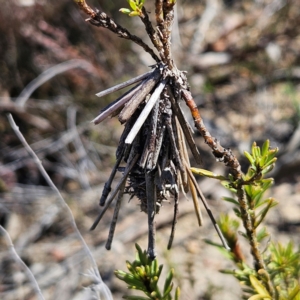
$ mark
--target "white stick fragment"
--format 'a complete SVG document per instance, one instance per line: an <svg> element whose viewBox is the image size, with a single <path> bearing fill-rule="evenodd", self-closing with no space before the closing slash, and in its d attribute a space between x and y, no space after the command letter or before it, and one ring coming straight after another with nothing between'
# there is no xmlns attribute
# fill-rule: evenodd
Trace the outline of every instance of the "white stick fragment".
<svg viewBox="0 0 300 300"><path fill-rule="evenodd" d="M166 84L166 79L164 79L164 80L160 82L158 86L155 90L153 94L151 96L148 102L141 113L130 132L127 137L125 141L126 144L132 144L133 141L147 118L156 102L159 98Z"/></svg>
<svg viewBox="0 0 300 300"><path fill-rule="evenodd" d="M20 257L16 251L13 244L11 239L7 231L0 225L0 234L4 236L6 240L10 251L14 259L21 267L28 277L31 283L34 290L38 297L38 299L45 300L45 299L34 276L31 271L28 267Z"/></svg>
<svg viewBox="0 0 300 300"><path fill-rule="evenodd" d="M110 88L100 92L96 94L96 96L101 97L102 97L109 94L124 88L142 80L146 78L152 74L155 69L143 74L138 76L120 84L114 86Z"/></svg>

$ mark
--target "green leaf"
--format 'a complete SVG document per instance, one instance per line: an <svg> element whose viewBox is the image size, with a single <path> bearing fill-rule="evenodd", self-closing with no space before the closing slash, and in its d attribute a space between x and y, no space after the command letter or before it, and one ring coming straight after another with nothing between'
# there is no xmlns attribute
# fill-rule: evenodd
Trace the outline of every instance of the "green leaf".
<svg viewBox="0 0 300 300"><path fill-rule="evenodd" d="M263 228L261 228L257 234L257 241L260 242L266 237L270 235L269 234L264 226Z"/></svg>
<svg viewBox="0 0 300 300"><path fill-rule="evenodd" d="M221 180L227 180L227 178L221 175L219 175L210 171L206 170L207 169L194 168L190 168L191 171L195 174L211 178Z"/></svg>
<svg viewBox="0 0 300 300"><path fill-rule="evenodd" d="M168 290L173 278L174 271L173 267L169 272L165 281L163 293L166 294L164 293Z"/></svg>
<svg viewBox="0 0 300 300"><path fill-rule="evenodd" d="M298 283L297 281L295 288L294 286L293 290L289 293L288 298L288 300L292 300L298 295L299 297L300 287Z"/></svg>
<svg viewBox="0 0 300 300"><path fill-rule="evenodd" d="M132 11L129 15L130 17L139 16L140 16L140 12L136 11Z"/></svg>
<svg viewBox="0 0 300 300"><path fill-rule="evenodd" d="M228 197L223 197L222 199L225 201L230 202L238 206L239 206L239 202L236 200L232 198Z"/></svg>
<svg viewBox="0 0 300 300"><path fill-rule="evenodd" d="M249 152L245 151L244 152L245 157L249 160L250 164L253 165L255 164L255 160L251 154Z"/></svg>
<svg viewBox="0 0 300 300"><path fill-rule="evenodd" d="M179 300L180 298L180 289L178 286L175 291L175 300Z"/></svg>
<svg viewBox="0 0 300 300"><path fill-rule="evenodd" d="M266 140L263 145L262 148L262 156L266 156L268 153L270 145L270 141L268 140Z"/></svg>
<svg viewBox="0 0 300 300"><path fill-rule="evenodd" d="M258 299L272 299L272 298L266 289L263 285L254 275L250 275L249 277L251 284L261 298L255 298Z"/></svg>
<svg viewBox="0 0 300 300"><path fill-rule="evenodd" d="M138 7L137 6L135 1L133 0L128 0L128 2L130 6L133 11L136 11Z"/></svg>
<svg viewBox="0 0 300 300"><path fill-rule="evenodd" d="M130 14L131 12L131 10L126 8L123 8L119 9L119 11L125 14Z"/></svg>

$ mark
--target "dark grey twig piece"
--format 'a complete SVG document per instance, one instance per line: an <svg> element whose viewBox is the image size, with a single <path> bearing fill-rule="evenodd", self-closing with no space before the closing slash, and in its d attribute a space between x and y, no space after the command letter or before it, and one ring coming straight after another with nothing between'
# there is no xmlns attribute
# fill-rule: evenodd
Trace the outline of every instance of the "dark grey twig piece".
<svg viewBox="0 0 300 300"><path fill-rule="evenodd" d="M161 77L161 74L160 69L156 69L152 76L150 76L143 82L141 87L140 88L130 100L125 105L125 106L119 115L119 120L121 123L125 123L132 115L138 107L148 94L149 94Z"/></svg>
<svg viewBox="0 0 300 300"><path fill-rule="evenodd" d="M134 87L114 101L101 110L100 114L92 121L95 125L100 123L104 120L109 116L114 114L118 109L122 109L123 106L139 91L143 84L142 82Z"/></svg>
<svg viewBox="0 0 300 300"><path fill-rule="evenodd" d="M112 193L111 194L108 200L106 205L98 216L93 224L90 229L90 230L94 230L104 215L110 205L114 199L116 195L120 189L122 185L126 180L129 174L129 173L134 166L137 161L139 157L138 153L125 171L123 176Z"/></svg>
<svg viewBox="0 0 300 300"><path fill-rule="evenodd" d="M165 122L164 122L166 126L171 144L171 152L173 157L171 158L175 159L176 164L180 171L184 172L184 169L183 164L181 160L179 152L177 148L177 144L176 139L173 128L172 123L172 116L171 103L168 101L170 105L169 104L169 108L166 108L165 111Z"/></svg>
<svg viewBox="0 0 300 300"><path fill-rule="evenodd" d="M156 203L157 197L156 186L154 180L155 176L154 171L149 171L151 172L145 172L146 182L147 207L148 219L148 246L147 253L150 259L154 260L156 256L155 243L155 225Z"/></svg>
<svg viewBox="0 0 300 300"><path fill-rule="evenodd" d="M143 152L142 156L140 160L139 165L143 168L145 168L145 165L147 170L151 170L155 167L152 163L153 153L155 149L156 135L157 127L158 115L159 101L156 101L156 102L153 109L151 113L151 116L150 125L148 129L148 133ZM147 162L147 167L146 165Z"/></svg>
<svg viewBox="0 0 300 300"><path fill-rule="evenodd" d="M196 146L191 130L188 123L185 118L180 107L178 103L171 92L171 90L169 87L170 96L169 100L170 99L172 106L172 108L177 117L183 131L188 144L190 149L197 164L201 164L202 162L201 157L199 151Z"/></svg>
<svg viewBox="0 0 300 300"><path fill-rule="evenodd" d="M119 84L107 89L96 94L97 95L95 96L102 97L109 94L124 88L129 86L146 78L151 75L154 71L155 70L152 70L148 72L131 79L125 82Z"/></svg>
<svg viewBox="0 0 300 300"><path fill-rule="evenodd" d="M119 156L113 168L109 178L107 182L105 183L101 197L99 203L100 206L104 206L104 205L109 194L111 190L111 185L116 174L118 168L122 160L124 152L125 152L125 147L124 147L122 152Z"/></svg>
<svg viewBox="0 0 300 300"><path fill-rule="evenodd" d="M31 271L20 257L16 251L13 244L11 239L7 231L0 225L0 234L4 236L7 242L8 246L9 249L15 261L19 264L22 269L26 274L30 281L33 288L39 299L43 300L45 299L35 278L32 272Z"/></svg>
<svg viewBox="0 0 300 300"><path fill-rule="evenodd" d="M163 28L163 22L164 24L163 15L163 0L156 0L155 3L155 10L156 22L159 29L162 30Z"/></svg>
<svg viewBox="0 0 300 300"><path fill-rule="evenodd" d="M110 227L108 238L105 246L107 250L110 250L114 235L116 225L118 218L119 211L121 206L121 203L123 198L125 186L126 182L124 181L120 188L116 202L116 203L113 216Z"/></svg>
<svg viewBox="0 0 300 300"><path fill-rule="evenodd" d="M174 214L172 223L172 227L170 236L167 248L169 251L171 248L173 243L175 232L177 222L178 214L178 203L179 195L177 191L175 191L174 202Z"/></svg>
<svg viewBox="0 0 300 300"><path fill-rule="evenodd" d="M199 187L195 178L190 170L188 165L186 163L186 169L190 178L192 181L204 206L212 222L215 229L218 234L221 241L223 245L226 250L230 251L230 248L227 243L216 221L208 204L202 192Z"/></svg>
<svg viewBox="0 0 300 300"><path fill-rule="evenodd" d="M164 60L163 45L158 35L155 31L152 25L145 7L142 7L142 11L143 15L140 17L145 26L147 32L150 38L152 43L158 51L162 60Z"/></svg>
<svg viewBox="0 0 300 300"><path fill-rule="evenodd" d="M128 135L125 141L126 144L131 144L133 141L135 137L144 123L146 119L150 113L153 107L158 100L166 84L167 80L168 79L163 79L159 84L151 96L149 100L141 113L138 118L132 129Z"/></svg>

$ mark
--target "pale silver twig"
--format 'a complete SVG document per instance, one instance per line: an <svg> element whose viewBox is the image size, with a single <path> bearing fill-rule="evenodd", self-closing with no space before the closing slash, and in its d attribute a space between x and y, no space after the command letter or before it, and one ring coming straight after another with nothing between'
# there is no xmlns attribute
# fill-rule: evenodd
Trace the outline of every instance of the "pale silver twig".
<svg viewBox="0 0 300 300"><path fill-rule="evenodd" d="M4 236L6 240L10 251L14 259L20 266L26 274L28 277L31 283L33 288L39 299L43 300L45 299L35 278L32 272L20 257L16 251L13 244L8 232L0 225L0 233Z"/></svg>
<svg viewBox="0 0 300 300"><path fill-rule="evenodd" d="M91 72L95 69L92 64L86 61L87 60L77 59L74 59L67 61L54 66L46 70L28 84L23 90L16 100L15 103L20 106L23 107L33 92L39 87L50 79L57 75L65 72L72 69L76 68L80 68L85 70L89 70Z"/></svg>
<svg viewBox="0 0 300 300"><path fill-rule="evenodd" d="M95 260L92 254L80 232L77 226L73 215L71 210L65 201L63 197L58 189L55 185L46 171L43 166L39 158L31 148L20 131L13 118L11 114L8 114L8 119L11 126L17 136L25 148L31 156L36 164L39 170L47 183L57 194L61 204L67 211L73 228L84 249L86 254L89 258L95 274L102 283L102 289L103 293L108 300L113 299L111 293L109 289L103 281L100 274Z"/></svg>

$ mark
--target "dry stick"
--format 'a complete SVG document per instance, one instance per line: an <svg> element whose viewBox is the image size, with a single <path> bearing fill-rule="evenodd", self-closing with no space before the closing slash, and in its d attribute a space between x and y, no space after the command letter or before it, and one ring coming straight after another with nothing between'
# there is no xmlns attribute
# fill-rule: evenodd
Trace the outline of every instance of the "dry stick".
<svg viewBox="0 0 300 300"><path fill-rule="evenodd" d="M100 206L104 206L107 198L111 190L111 185L116 174L118 168L122 160L124 152L125 152L125 147L123 147L121 155L118 158L113 168L109 178L105 184L103 190L99 203Z"/></svg>
<svg viewBox="0 0 300 300"><path fill-rule="evenodd" d="M162 30L164 21L163 18L163 0L156 0L155 3L155 10L156 22L159 29Z"/></svg>
<svg viewBox="0 0 300 300"><path fill-rule="evenodd" d="M108 17L105 13L100 11L96 9L92 9L89 5L88 6L85 0L74 0L75 3L77 3L81 10L85 12L90 17L86 21L90 22L93 25L99 27L103 27L108 29L118 35L119 37L130 40L142 47L147 53L149 53L156 62L159 62L160 60L153 50L139 38L137 36L133 35L126 29L121 26L115 22L112 18Z"/></svg>
<svg viewBox="0 0 300 300"><path fill-rule="evenodd" d="M195 211L199 226L202 226L203 222L203 220L201 212L197 195L197 191L193 183L187 173L186 167L185 166L185 171L182 175L183 181L183 187L184 189L185 185L187 186L184 192L188 192L188 190L190 190L192 197ZM185 161L186 163L189 167L190 169L190 164L186 146L182 129L179 122L177 118L176 117L176 122L178 134L180 153L182 157L182 161Z"/></svg>
<svg viewBox="0 0 300 300"><path fill-rule="evenodd" d="M110 205L114 199L116 195L120 189L122 185L126 180L132 168L133 168L139 157L139 154L137 154L126 169L123 176L117 185L115 189L112 193L110 197L107 201L107 203L106 205L98 216L97 218L91 227L90 230L94 230L100 221Z"/></svg>
<svg viewBox="0 0 300 300"><path fill-rule="evenodd" d="M151 113L151 119L150 124L148 130L147 139L146 139L143 151L139 164L144 170L145 166L147 170L152 170L155 166L152 165L152 161L153 153L155 149L156 136L157 128L158 115L159 103L161 101L156 101L155 105Z"/></svg>
<svg viewBox="0 0 300 300"><path fill-rule="evenodd" d="M186 146L186 144L183 132L177 117L175 118L177 134L178 138L178 147L181 158L182 161L186 160L185 161L189 162L189 158ZM183 187L182 187L184 192L186 193L189 191L188 176L186 171L184 168L184 172L181 172L182 182Z"/></svg>
<svg viewBox="0 0 300 300"><path fill-rule="evenodd" d="M105 96L109 94L117 91L124 88L129 86L146 78L151 75L154 71L155 70L152 70L148 72L131 79L125 82L119 84L107 89L96 94L96 96L101 97Z"/></svg>
<svg viewBox="0 0 300 300"><path fill-rule="evenodd" d="M190 178L193 183L204 206L213 224L225 249L229 251L231 250L226 241L216 221L208 204L202 192L199 187L195 178L189 168L188 164L185 162L186 169Z"/></svg>
<svg viewBox="0 0 300 300"><path fill-rule="evenodd" d="M123 123L127 122L130 117L131 117L138 107L149 93L150 93L160 79L161 77L161 71L160 69L156 69L152 76L150 76L145 80L140 88L131 99L127 102L125 106L122 110L118 117L120 122Z"/></svg>
<svg viewBox="0 0 300 300"><path fill-rule="evenodd" d="M107 299L112 299L111 293L109 289L102 280L101 276L98 269L96 262L93 257L93 256L81 234L77 226L73 215L71 210L65 201L60 192L51 179L47 173L38 157L33 150L32 150L20 131L19 132L19 128L14 121L13 117L9 113L8 118L9 122L12 128L18 137L25 148L29 153L32 157L42 175L47 183L57 194L61 204L66 210L68 212L70 220L71 220L71 224L78 238L81 242L86 254L87 254L93 267L94 272L98 278L101 285L103 289L103 293Z"/></svg>
<svg viewBox="0 0 300 300"><path fill-rule="evenodd" d="M150 259L154 260L156 256L155 243L155 224L154 219L155 221L156 207L157 197L156 186L154 180L155 177L154 174L155 171L151 171L149 172L145 172L146 184L147 207L148 221L148 246L147 253Z"/></svg>
<svg viewBox="0 0 300 300"><path fill-rule="evenodd" d="M134 87L124 94L111 103L101 110L100 114L95 118L94 118L92 122L96 125L100 123L119 109L127 103L135 94L139 92L143 85L143 82Z"/></svg>
<svg viewBox="0 0 300 300"><path fill-rule="evenodd" d="M16 251L13 244L11 239L7 231L0 225L0 233L4 236L6 240L10 251L12 256L14 259L20 266L26 274L29 279L34 290L38 297L38 298L43 300L45 299L41 292L40 288L32 272L20 257Z"/></svg>
<svg viewBox="0 0 300 300"><path fill-rule="evenodd" d="M169 87L170 95L170 99L172 106L172 108L176 115L180 124L190 149L197 164L201 164L202 162L201 157L199 151L196 146L191 130L188 123L185 118L180 107L178 103L171 92L171 90Z"/></svg>
<svg viewBox="0 0 300 300"><path fill-rule="evenodd" d="M175 0L174 2L168 1L163 1L163 12L164 22L162 30L161 28L163 38L162 43L163 43L165 60L170 70L174 70L176 67L174 63L172 58L171 47L171 38L172 26L174 18L174 10Z"/></svg>
<svg viewBox="0 0 300 300"><path fill-rule="evenodd" d="M176 226L178 213L178 199L179 197L178 192L175 192L174 201L174 214L172 223L172 227L170 236L167 248L169 250L171 249L174 238Z"/></svg>
<svg viewBox="0 0 300 300"><path fill-rule="evenodd" d="M143 5L142 10L143 15L140 17L145 26L146 31L151 40L152 43L155 47L159 53L162 60L164 61L164 56L163 45L158 35L155 31L152 25L147 12L144 6Z"/></svg>
<svg viewBox="0 0 300 300"><path fill-rule="evenodd" d="M197 195L197 188L195 187L193 182L190 177L188 177L188 181L190 190L192 196L194 207L194 208L198 222L198 225L201 226L202 226L203 222L203 220L201 212L199 205L199 201Z"/></svg>
<svg viewBox="0 0 300 300"><path fill-rule="evenodd" d="M159 84L151 96L148 102L139 116L137 120L132 129L128 135L125 141L126 144L131 144L141 128L152 109L155 104L159 99L160 95L162 92L166 84L167 80L168 79L163 79Z"/></svg>
<svg viewBox="0 0 300 300"><path fill-rule="evenodd" d="M126 122L125 127L123 131L119 140L118 146L116 152L116 156L118 159L120 155L121 155L126 144L125 145L125 140L127 137L138 116L138 111ZM130 153L129 150L131 149L126 150L124 153L124 161L127 162L128 154Z"/></svg>
<svg viewBox="0 0 300 300"><path fill-rule="evenodd" d="M116 203L112 220L107 241L105 246L107 250L110 250L114 235L116 225L118 218L119 211L121 206L122 198L123 200L124 190L126 182L124 181L120 188Z"/></svg>

